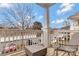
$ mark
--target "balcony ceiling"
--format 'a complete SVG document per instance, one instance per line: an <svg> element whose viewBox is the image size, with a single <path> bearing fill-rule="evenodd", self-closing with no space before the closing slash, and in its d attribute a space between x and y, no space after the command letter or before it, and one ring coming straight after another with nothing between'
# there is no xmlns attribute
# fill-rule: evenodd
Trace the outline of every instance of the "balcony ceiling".
<svg viewBox="0 0 79 59"><path fill-rule="evenodd" d="M38 3L36 4L42 7L47 8L55 4L56 3Z"/></svg>

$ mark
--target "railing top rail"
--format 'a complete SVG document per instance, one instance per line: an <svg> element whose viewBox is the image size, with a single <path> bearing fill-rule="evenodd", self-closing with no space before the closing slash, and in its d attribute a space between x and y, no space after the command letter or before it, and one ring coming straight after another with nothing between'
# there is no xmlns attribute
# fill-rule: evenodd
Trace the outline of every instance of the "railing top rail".
<svg viewBox="0 0 79 59"><path fill-rule="evenodd" d="M44 31L40 30L36 30L28 29L24 30L18 29L0 29L0 32L5 31L12 31L16 32L14 31L20 32L18 31L23 32L37 32L40 33L38 32L42 33Z"/></svg>
<svg viewBox="0 0 79 59"><path fill-rule="evenodd" d="M57 32L79 32L79 30L57 30L59 31L54 31Z"/></svg>
<svg viewBox="0 0 79 59"><path fill-rule="evenodd" d="M58 31L61 32L79 32L79 30L60 30L62 31Z"/></svg>

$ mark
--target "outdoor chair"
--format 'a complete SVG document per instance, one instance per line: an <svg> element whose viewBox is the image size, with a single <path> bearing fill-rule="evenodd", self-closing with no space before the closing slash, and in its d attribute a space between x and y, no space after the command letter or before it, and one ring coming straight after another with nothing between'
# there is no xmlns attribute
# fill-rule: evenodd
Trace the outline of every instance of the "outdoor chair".
<svg viewBox="0 0 79 59"><path fill-rule="evenodd" d="M55 53L57 57L58 55L58 51L62 51L68 53L68 55L71 55L76 56L76 52L78 51L79 39L79 33L74 33L71 38L68 44L58 44L58 45L54 50L54 55Z"/></svg>

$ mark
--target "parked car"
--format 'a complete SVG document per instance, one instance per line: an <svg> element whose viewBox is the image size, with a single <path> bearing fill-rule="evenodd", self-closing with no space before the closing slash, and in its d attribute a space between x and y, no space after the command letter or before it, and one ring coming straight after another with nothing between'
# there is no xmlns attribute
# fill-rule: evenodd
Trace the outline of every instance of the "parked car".
<svg viewBox="0 0 79 59"><path fill-rule="evenodd" d="M6 45L3 51L3 52L8 53L9 52L16 51L16 44L15 43L11 43L7 45Z"/></svg>

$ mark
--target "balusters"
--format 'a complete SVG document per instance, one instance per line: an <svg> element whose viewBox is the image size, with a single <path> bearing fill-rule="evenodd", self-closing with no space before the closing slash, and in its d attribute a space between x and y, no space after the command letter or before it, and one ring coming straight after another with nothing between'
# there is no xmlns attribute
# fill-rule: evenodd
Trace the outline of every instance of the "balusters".
<svg viewBox="0 0 79 59"><path fill-rule="evenodd" d="M11 43L11 42L15 44L16 44L16 51L18 51L23 49L26 45L27 42L28 44L27 40L29 40L29 45L40 44L42 40L43 36L41 35L41 31L39 30L26 30L22 31L24 30L12 29L7 29L3 30L0 30L0 44L4 45L0 48L3 49L5 49L6 45L12 44ZM9 52L7 54L15 52L15 51L10 51L9 49ZM3 54L6 55L6 53ZM22 45L23 43L23 47ZM42 34L43 34L43 33L42 32ZM10 47L9 48L10 50Z"/></svg>
<svg viewBox="0 0 79 59"><path fill-rule="evenodd" d="M1 40L2 38L3 48L2 47L4 55L6 54L4 51L6 44L4 36L4 31L2 31L2 36Z"/></svg>

